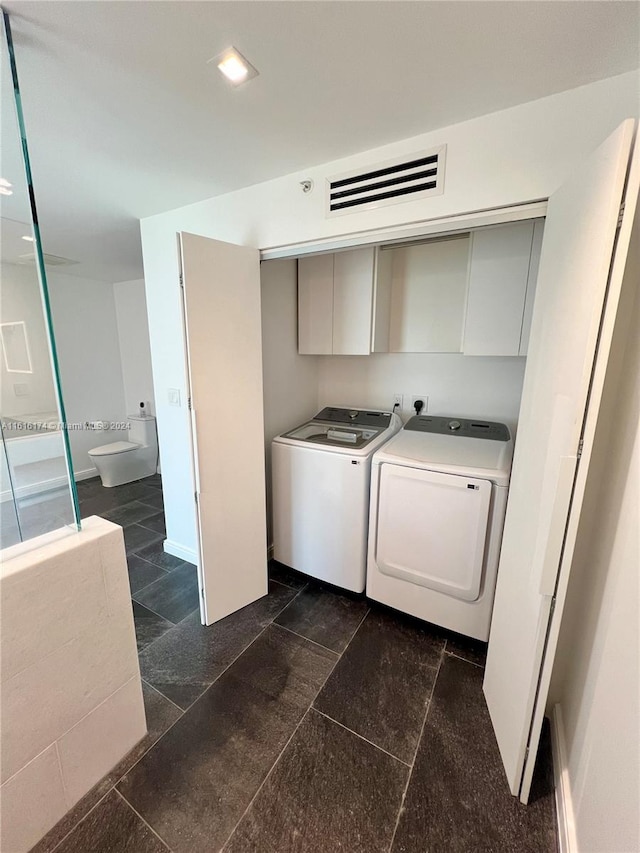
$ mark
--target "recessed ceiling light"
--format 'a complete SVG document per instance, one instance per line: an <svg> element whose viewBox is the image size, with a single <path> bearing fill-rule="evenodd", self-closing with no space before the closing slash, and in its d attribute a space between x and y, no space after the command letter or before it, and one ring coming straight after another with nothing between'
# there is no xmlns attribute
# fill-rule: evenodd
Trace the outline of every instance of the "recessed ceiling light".
<svg viewBox="0 0 640 853"><path fill-rule="evenodd" d="M12 188L11 190L12 185L9 181L3 178L0 178L0 194L7 196L13 195Z"/></svg>
<svg viewBox="0 0 640 853"><path fill-rule="evenodd" d="M214 62L219 70L229 81L232 85L237 86L257 76L259 72L240 53L235 47L230 47L208 62Z"/></svg>
<svg viewBox="0 0 640 853"><path fill-rule="evenodd" d="M23 238L22 239L29 242L34 242L34 237L29 235L25 235L21 237Z"/></svg>

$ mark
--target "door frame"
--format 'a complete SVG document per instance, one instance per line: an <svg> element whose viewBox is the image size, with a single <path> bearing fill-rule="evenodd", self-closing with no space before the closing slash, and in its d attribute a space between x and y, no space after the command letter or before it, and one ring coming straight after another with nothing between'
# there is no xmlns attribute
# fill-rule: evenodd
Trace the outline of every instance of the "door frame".
<svg viewBox="0 0 640 853"><path fill-rule="evenodd" d="M189 352L184 283L183 258L180 231L176 235L176 243L179 271L180 305L185 365L185 382L187 393L187 407L189 415L189 451L191 467L196 524L197 556L197 573L200 615L202 625L208 625L207 618L206 599L204 593L204 571L201 536L200 531L201 522L200 517L200 510L197 498L199 490L199 473L197 463L197 433L193 415L193 409L191 403L192 397L190 356Z"/></svg>
<svg viewBox="0 0 640 853"><path fill-rule="evenodd" d="M392 227L347 233L334 237L298 243L294 243L260 249L261 261L289 258L295 258L310 254L333 252L354 248L361 248L382 243L398 243L409 242L425 237L450 234L477 228L545 217L547 209L547 199L537 199L517 204L494 208L463 212L443 217L436 217Z"/></svg>

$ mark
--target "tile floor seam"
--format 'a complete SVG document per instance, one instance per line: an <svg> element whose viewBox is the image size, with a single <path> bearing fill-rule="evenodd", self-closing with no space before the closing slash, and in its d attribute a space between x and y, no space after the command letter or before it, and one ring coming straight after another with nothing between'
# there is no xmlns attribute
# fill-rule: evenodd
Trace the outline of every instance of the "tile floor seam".
<svg viewBox="0 0 640 853"><path fill-rule="evenodd" d="M312 708L313 704L327 682L341 658L342 654L340 653L334 663L323 682L318 688L315 695L311 700L308 707L304 713L277 757L238 821L224 843L219 849L219 853L223 853L227 846L264 786L281 759L287 748Z"/></svg>
<svg viewBox="0 0 640 853"><path fill-rule="evenodd" d="M291 602L287 602L280 611L276 613L272 620L265 625L256 637L253 638L236 656L216 677L211 683L207 685L204 689L187 707L183 709L178 706L184 713L192 707L218 680L235 662L266 630L280 614ZM142 652L146 652L147 649L151 647L154 643L163 638L167 636L173 628L171 628L159 637L154 640L143 648ZM190 617L198 608L195 609L181 620L181 622ZM164 697L162 698L167 698L164 693L157 688L153 688ZM295 596L290 600L293 601L299 595L298 591ZM141 604L141 602L135 602L144 607L145 605ZM174 627L182 623L175 623L173 627ZM212 626L200 626L206 629L206 628ZM142 677L141 675L141 679L144 680ZM138 657L141 655L139 653ZM283 586L285 585L279 584Z"/></svg>
<svg viewBox="0 0 640 853"><path fill-rule="evenodd" d="M127 556L135 556L139 559L155 568L159 568L166 573L169 574L171 570L164 569L163 567L159 566L155 563L147 558L142 556L138 553L134 553ZM186 560L182 562L187 562Z"/></svg>
<svg viewBox="0 0 640 853"><path fill-rule="evenodd" d="M58 848L69 836L105 798L108 794L115 790L118 794L117 786L122 780L147 754L152 748L156 746L159 742L173 727L183 717L184 711L179 706L175 706L181 711L181 715L169 725L165 731L151 744L148 747L130 767L120 775L108 789L99 799L74 825L69 831L48 853L54 853ZM173 705L175 704L155 688L152 689ZM103 780L99 780L96 784L97 786ZM94 789L92 788L87 794Z"/></svg>
<svg viewBox="0 0 640 853"><path fill-rule="evenodd" d="M153 640L146 646L138 652L138 657L149 648L155 643L164 637L175 627L176 627L189 618L193 615L193 613L199 610L199 606L183 617L180 621L175 623L171 623L172 627L165 632L161 635ZM156 613L145 605L138 601L134 599L132 594L131 599L141 606L149 610L157 616L162 619L166 621L172 621L163 617ZM159 691L155 688L157 692L161 692ZM147 585L151 586L152 584ZM160 694L164 696L164 694Z"/></svg>
<svg viewBox="0 0 640 853"><path fill-rule="evenodd" d="M104 800L115 788L115 784L107 790L99 799L73 826L57 843L48 853L54 853L69 837L76 829ZM54 829L55 825L51 828Z"/></svg>
<svg viewBox="0 0 640 853"><path fill-rule="evenodd" d="M405 787L402 796L393 832L389 843L388 853L392 853L393 846L400 822L407 794L413 773L417 756L422 740L436 685L445 653L446 643L445 639L440 655L435 677L426 704L424 716L410 768Z"/></svg>
<svg viewBox="0 0 640 853"><path fill-rule="evenodd" d="M141 682L171 704L181 712L181 714L184 713L183 709L174 702L144 678L141 675Z"/></svg>
<svg viewBox="0 0 640 853"><path fill-rule="evenodd" d="M447 651L445 646L445 654L450 657L454 657L465 662L470 664L478 668L483 670L485 669L485 665L477 663L466 658L459 654L452 652Z"/></svg>
<svg viewBox="0 0 640 853"><path fill-rule="evenodd" d="M301 634L286 626L279 624L274 621L272 625L289 633L295 636L303 639L317 646L322 649L340 657L344 652L339 652L324 645Z"/></svg>
<svg viewBox="0 0 640 853"><path fill-rule="evenodd" d="M362 617L360 621L356 627L353 633L347 642L343 650L339 654L340 660L344 654L347 650L353 641L356 635L362 626L367 617L371 613L371 609L367 603L366 607L366 611Z"/></svg>
<svg viewBox="0 0 640 853"><path fill-rule="evenodd" d="M157 582L158 580L162 580L163 578L162 577L158 578L157 578L144 586L131 593L131 598L133 602L133 596L145 590L150 586ZM150 563L148 564L152 566L155 568L159 569L164 572L165 575L167 575L170 573L165 570L161 569L157 566L154 564ZM136 600L136 603L141 603Z"/></svg>
<svg viewBox="0 0 640 853"><path fill-rule="evenodd" d="M276 580L275 578L269 577L269 581L274 583L278 583L279 585L284 586L297 592L299 592L309 584L305 584L304 587L295 587L290 585L286 583L282 580Z"/></svg>
<svg viewBox="0 0 640 853"><path fill-rule="evenodd" d="M179 623L174 622L166 617L153 610L153 609L137 599L135 599L132 594L131 599L140 606L151 612L152 614L165 621L170 623L173 628ZM139 651L144 651L149 646L145 646ZM186 616L190 616L194 611L192 611ZM153 583L148 585L149 586L153 586ZM159 580L164 580L164 578L160 578ZM155 643L155 640L151 641ZM148 644L150 647L151 643ZM153 582L157 583L158 581ZM165 634L169 632L167 631Z"/></svg>
<svg viewBox="0 0 640 853"><path fill-rule="evenodd" d="M158 578L143 588L131 594L131 599L140 605L151 611L155 615L169 622L174 626L179 624L185 619L192 615L195 611L199 609L199 605L192 610L177 622L175 622L167 617L160 614L146 604L135 597L138 593L148 589L156 584L166 581L173 573L172 571L163 570L165 576ZM162 568L157 566L156 566L156 568ZM207 625L202 627L208 627Z"/></svg>
<svg viewBox="0 0 640 853"><path fill-rule="evenodd" d="M140 820L158 839L167 850L169 853L173 853L172 849L162 837L134 807L125 797L120 791L114 788L115 792Z"/></svg>
<svg viewBox="0 0 640 853"><path fill-rule="evenodd" d="M224 674L240 657L246 651L252 646L273 623L273 621L291 602L288 602L262 629L233 659L199 695L190 703L188 707L184 709L184 713L192 707ZM297 597L298 592L291 600L292 602ZM211 626L202 626L206 628Z"/></svg>
<svg viewBox="0 0 640 853"><path fill-rule="evenodd" d="M337 725L375 748L385 754L402 764L410 770L412 766L407 762L355 731L336 720L324 712L321 711L312 704L310 710L324 717L331 722Z"/></svg>
<svg viewBox="0 0 640 853"><path fill-rule="evenodd" d="M145 518L135 523L142 527L146 530L150 530L148 531L156 533L162 532L149 527L145 526L144 521L150 520L148 519L152 517L151 515L149 518ZM159 511L155 514L163 514L162 511ZM184 562L188 562L186 561L181 561ZM166 534L165 532L165 536L166 538Z"/></svg>
<svg viewBox="0 0 640 853"><path fill-rule="evenodd" d="M114 783L110 790L117 789L118 785L140 762L165 736L182 718L185 712L180 709L182 711L181 715L174 720L162 733L138 758ZM160 694L164 699L168 698L163 695L165 694Z"/></svg>
<svg viewBox="0 0 640 853"><path fill-rule="evenodd" d="M143 500L139 500L136 502L143 504L144 506L154 510L156 514L161 513L165 514L164 513L164 509L155 507L151 504L145 503L147 502Z"/></svg>

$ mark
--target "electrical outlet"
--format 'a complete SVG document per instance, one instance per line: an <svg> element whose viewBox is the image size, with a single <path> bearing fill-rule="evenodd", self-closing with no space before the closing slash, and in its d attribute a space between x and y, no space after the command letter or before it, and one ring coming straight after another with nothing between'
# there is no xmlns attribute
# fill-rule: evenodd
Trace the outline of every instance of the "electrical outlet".
<svg viewBox="0 0 640 853"><path fill-rule="evenodd" d="M410 406L411 414L414 415L415 413L415 402L418 400L422 400L424 404L420 412L421 416L427 413L428 405L428 396L423 394L419 394L417 395L412 395L410 399Z"/></svg>
<svg viewBox="0 0 640 853"><path fill-rule="evenodd" d="M403 406L403 395L399 393L395 393L393 397L393 410L396 414L400 414L402 410Z"/></svg>

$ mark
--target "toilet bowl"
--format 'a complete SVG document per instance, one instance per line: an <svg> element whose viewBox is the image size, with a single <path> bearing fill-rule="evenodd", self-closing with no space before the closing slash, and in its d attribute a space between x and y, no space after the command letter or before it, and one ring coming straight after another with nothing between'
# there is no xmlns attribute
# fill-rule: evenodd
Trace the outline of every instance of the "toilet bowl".
<svg viewBox="0 0 640 853"><path fill-rule="evenodd" d="M144 478L155 473L157 464L157 437L154 416L129 416L128 441L119 441L94 448L87 453L97 469L104 487L113 487Z"/></svg>

